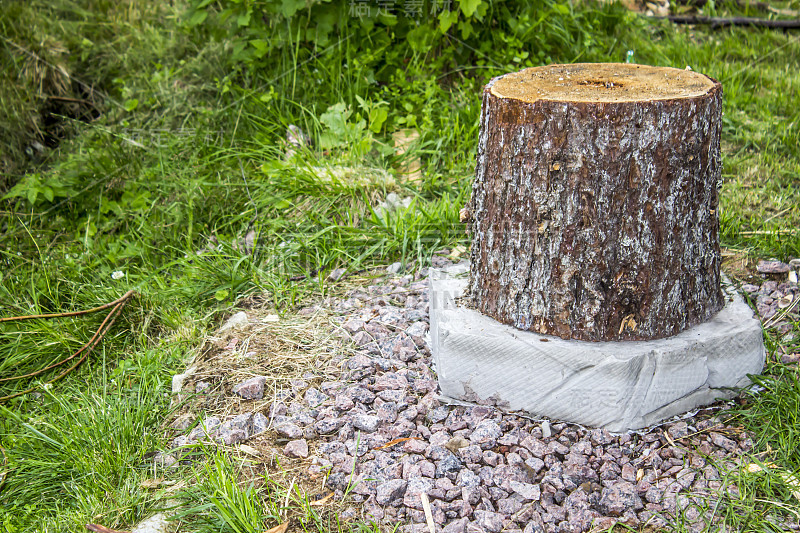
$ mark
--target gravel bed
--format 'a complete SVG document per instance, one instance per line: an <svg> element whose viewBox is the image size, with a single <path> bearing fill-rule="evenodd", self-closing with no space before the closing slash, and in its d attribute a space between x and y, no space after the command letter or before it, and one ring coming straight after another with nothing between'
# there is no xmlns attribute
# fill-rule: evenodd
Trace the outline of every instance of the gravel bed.
<svg viewBox="0 0 800 533"><path fill-rule="evenodd" d="M309 476L324 478L337 497L360 503L341 514L342 518L359 517L400 527L403 532L428 532L421 494L426 492L436 529L445 533L475 532L570 532L609 527L617 522L633 528L668 529L676 519L690 530L703 530L721 514L714 508L721 499L738 497L738 487L724 481L726 471L738 469L740 455L752 449L752 440L739 428L728 426L709 409L644 431L620 435L556 421L535 420L486 405L448 405L441 402L426 337L428 328L428 290L425 268L415 276L394 274L377 284L352 291L344 298L326 300L321 306L337 315L342 341L359 346L355 355L335 361L341 370L339 377L313 386L314 373L294 382L291 392L262 412L240 414L224 421L213 417L172 443L178 447L205 436L232 445L270 427L289 442L284 445L283 454L306 461ZM766 319L780 310L776 303L797 292L797 286L769 281L760 286L744 286ZM258 399L264 379L254 378L237 385L229 394ZM446 266L450 261L436 256L434 266ZM300 314L313 315L319 308L301 309Z"/></svg>

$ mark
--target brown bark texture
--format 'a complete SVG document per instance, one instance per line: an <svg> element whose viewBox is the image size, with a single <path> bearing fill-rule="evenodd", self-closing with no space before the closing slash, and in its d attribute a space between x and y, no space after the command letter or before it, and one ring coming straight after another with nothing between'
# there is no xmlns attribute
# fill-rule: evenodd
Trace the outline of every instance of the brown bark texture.
<svg viewBox="0 0 800 533"><path fill-rule="evenodd" d="M631 90L622 98L579 95L571 102L569 89L555 100L544 97L507 97L491 89L504 77L494 78L484 89L476 174L470 205L473 238L468 302L481 312L514 327L563 338L593 341L657 339L671 336L706 320L721 309L719 227L717 188L721 173L720 148L722 89L718 81L703 77L707 87L693 93L676 91L645 90L639 99L628 78L623 82L611 75L592 75L594 64L539 67L552 69L536 75L565 77L605 95L626 86Z"/></svg>

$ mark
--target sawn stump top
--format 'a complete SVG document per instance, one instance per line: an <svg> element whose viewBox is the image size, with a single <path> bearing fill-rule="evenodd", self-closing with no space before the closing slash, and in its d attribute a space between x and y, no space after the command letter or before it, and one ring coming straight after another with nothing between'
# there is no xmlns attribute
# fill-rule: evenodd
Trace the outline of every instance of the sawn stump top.
<svg viewBox="0 0 800 533"><path fill-rule="evenodd" d="M720 83L697 72L667 67L655 67L643 65L618 63L579 63L575 64L559 64L530 68L496 78L491 87L491 93L498 98L509 98L531 103L541 100L572 102L587 102L610 103L680 99L703 96Z"/></svg>

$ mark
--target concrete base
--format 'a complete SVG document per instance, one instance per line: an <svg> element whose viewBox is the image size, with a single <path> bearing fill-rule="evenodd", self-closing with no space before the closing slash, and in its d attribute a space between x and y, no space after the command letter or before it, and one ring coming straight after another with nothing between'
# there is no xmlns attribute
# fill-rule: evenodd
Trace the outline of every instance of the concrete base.
<svg viewBox="0 0 800 533"><path fill-rule="evenodd" d="M716 400L735 396L734 388L749 385L747 374L758 374L764 366L765 354L760 323L745 302L730 288L726 288L726 306L710 320L669 338L650 341L595 342L569 340L523 331L500 323L457 302L466 288L469 265L462 263L446 270L431 272L430 329L432 354L442 393L454 399L491 404L510 410L517 410L617 432L642 428Z"/></svg>

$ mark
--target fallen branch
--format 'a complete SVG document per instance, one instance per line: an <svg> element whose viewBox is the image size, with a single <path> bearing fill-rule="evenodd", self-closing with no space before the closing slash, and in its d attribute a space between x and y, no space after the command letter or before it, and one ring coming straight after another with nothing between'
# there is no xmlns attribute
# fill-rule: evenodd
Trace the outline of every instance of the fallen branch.
<svg viewBox="0 0 800 533"><path fill-rule="evenodd" d="M74 364L55 377L44 383L47 384L52 383L62 378L79 366L102 340L108 332L123 308L135 291L129 291L126 295L112 303L86 312L90 312L102 309L106 309L110 305L114 305L113 309L108 314L90 340L77 351L65 359L29 374L0 379L0 382L17 380L35 376L66 363L81 354L83 354ZM4 402L8 400L28 393L33 391L39 386L35 386L28 389L6 396L0 397L0 403ZM72 314L66 314L69 316L75 316ZM48 316L49 319L54 316ZM85 312L78 312L84 314Z"/></svg>
<svg viewBox="0 0 800 533"><path fill-rule="evenodd" d="M130 298L136 291L130 290L117 300L91 309L79 311L59 313L20 316L0 318L0 323L6 322L27 320L34 319L42 319L59 318L77 316L88 314L110 308Z"/></svg>
<svg viewBox="0 0 800 533"><path fill-rule="evenodd" d="M750 26L771 28L778 29L800 29L800 20L771 20L762 18L748 17L711 17L688 15L669 15L667 19L676 24L709 25L714 28L733 26ZM666 18L664 17L655 17L658 18Z"/></svg>

